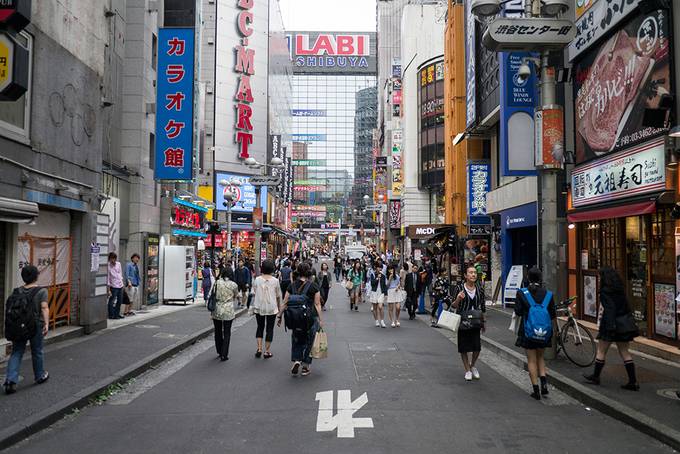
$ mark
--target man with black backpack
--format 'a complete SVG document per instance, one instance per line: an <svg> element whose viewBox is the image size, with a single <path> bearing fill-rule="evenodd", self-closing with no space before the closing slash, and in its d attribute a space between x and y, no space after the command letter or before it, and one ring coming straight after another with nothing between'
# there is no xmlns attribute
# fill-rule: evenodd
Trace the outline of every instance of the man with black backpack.
<svg viewBox="0 0 680 454"><path fill-rule="evenodd" d="M46 289L39 287L37 283L39 272L35 266L27 265L22 268L21 275L25 285L15 289L6 302L5 311L5 333L7 340L12 341L12 352L8 362L6 380L4 384L5 394L11 394L16 392L16 386L18 382L21 363L27 342L30 341L34 378L36 383L41 384L48 380L49 374L44 370L43 361L43 338L47 335L49 320L48 293Z"/></svg>
<svg viewBox="0 0 680 454"><path fill-rule="evenodd" d="M310 266L306 263L301 263L297 268L297 278L290 286L285 295L283 304L279 313L277 325L280 326L282 317L285 317L285 326L291 333L292 351L291 360L293 364L290 372L296 376L302 367L301 376L308 376L311 372L310 367L312 362L311 351L316 333L324 326L321 317L321 300L318 286L311 281L312 274Z"/></svg>

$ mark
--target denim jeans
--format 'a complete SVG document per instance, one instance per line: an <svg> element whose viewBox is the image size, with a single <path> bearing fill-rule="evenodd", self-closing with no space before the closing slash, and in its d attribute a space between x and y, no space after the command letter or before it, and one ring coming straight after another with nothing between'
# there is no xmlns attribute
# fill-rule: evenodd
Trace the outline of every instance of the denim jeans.
<svg viewBox="0 0 680 454"><path fill-rule="evenodd" d="M108 314L109 318L115 318L120 316L120 308L122 303L123 297L123 288L110 288L111 294L108 300Z"/></svg>
<svg viewBox="0 0 680 454"><path fill-rule="evenodd" d="M338 282L340 281L341 269L337 268L333 271L335 271L336 282Z"/></svg>
<svg viewBox="0 0 680 454"><path fill-rule="evenodd" d="M30 339L30 343L34 378L36 381L43 377L44 373L44 367L43 362L44 358L43 351L43 339L42 328L41 327L35 336ZM6 382L18 383L20 369L27 341L12 342L12 352L7 367L7 371Z"/></svg>
<svg viewBox="0 0 680 454"><path fill-rule="evenodd" d="M319 331L320 325L317 317L315 317L312 327L307 332L297 333L294 330L291 336L292 344L292 348L291 361L300 361L308 365L312 363L312 359L310 355L316 333Z"/></svg>

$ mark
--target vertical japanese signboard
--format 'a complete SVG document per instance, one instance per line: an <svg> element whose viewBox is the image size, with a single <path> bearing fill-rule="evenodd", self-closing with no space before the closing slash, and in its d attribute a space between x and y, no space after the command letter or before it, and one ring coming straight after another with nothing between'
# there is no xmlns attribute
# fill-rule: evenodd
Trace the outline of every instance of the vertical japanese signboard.
<svg viewBox="0 0 680 454"><path fill-rule="evenodd" d="M472 0L466 0L465 5L466 22L465 31L466 37L465 39L467 67L466 80L466 99L467 103L466 118L466 126L469 127L475 123L476 119L476 79L475 70L476 57L475 55L476 49L475 34L476 28L475 16L472 14L471 7Z"/></svg>
<svg viewBox="0 0 680 454"><path fill-rule="evenodd" d="M402 164L402 146L403 134L401 129L391 131L392 133L392 197L400 197L402 193L403 187Z"/></svg>
<svg viewBox="0 0 680 454"><path fill-rule="evenodd" d="M159 32L158 48L157 96L155 168L154 179L159 180L182 181L192 180L193 146L193 126L194 28L161 28Z"/></svg>
<svg viewBox="0 0 680 454"><path fill-rule="evenodd" d="M401 226L401 200L390 200L389 205L389 225L390 229L399 229Z"/></svg>
<svg viewBox="0 0 680 454"><path fill-rule="evenodd" d="M487 202L486 198L491 186L490 175L490 163L486 160L475 160L468 162L467 168L468 186L468 217L470 225L485 225L490 224L490 219L487 213Z"/></svg>

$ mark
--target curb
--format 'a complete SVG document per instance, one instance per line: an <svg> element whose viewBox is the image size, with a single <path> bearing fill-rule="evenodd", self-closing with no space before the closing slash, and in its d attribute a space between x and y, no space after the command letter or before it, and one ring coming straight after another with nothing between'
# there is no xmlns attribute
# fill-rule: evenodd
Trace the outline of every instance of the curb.
<svg viewBox="0 0 680 454"><path fill-rule="evenodd" d="M138 376L155 366L178 353L202 339L207 337L213 333L215 327L209 327L193 333L186 338L157 352L86 388L71 397L64 399L50 407L35 414L0 431L0 451L5 449L50 426L74 410L83 408L89 405L92 398L104 391L110 386ZM236 319L248 313L247 308L236 311Z"/></svg>
<svg viewBox="0 0 680 454"><path fill-rule="evenodd" d="M680 432L663 424L658 421L601 394L557 372L550 370L550 384L584 404L589 406L645 434L650 436L675 449L680 451ZM519 353L483 335L481 339L484 346L495 352L495 353L519 367L526 369L527 365L525 357Z"/></svg>

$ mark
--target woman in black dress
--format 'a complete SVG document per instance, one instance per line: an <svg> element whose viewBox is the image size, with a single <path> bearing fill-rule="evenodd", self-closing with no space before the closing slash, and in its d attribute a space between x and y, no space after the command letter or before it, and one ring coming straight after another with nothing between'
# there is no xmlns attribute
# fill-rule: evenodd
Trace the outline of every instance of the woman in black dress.
<svg viewBox="0 0 680 454"><path fill-rule="evenodd" d="M329 291L332 278L328 265L325 261L321 266L321 270L319 275L321 298L322 309L325 310L325 305L328 299Z"/></svg>
<svg viewBox="0 0 680 454"><path fill-rule="evenodd" d="M547 385L547 380L544 356L544 349L551 345L552 335L541 341L527 338L524 329L525 325L531 306L524 292L526 290L537 305L544 305L548 291L541 286L542 278L542 273L538 268L533 268L528 271L528 276L529 286L517 292L516 301L514 311L520 321L516 346L524 348L526 351L529 374L533 390L531 397L537 400L541 400L541 395L546 396L549 392ZM555 320L556 316L555 301L550 293L547 308L551 321ZM540 379L540 392L539 389L539 377Z"/></svg>
<svg viewBox="0 0 680 454"><path fill-rule="evenodd" d="M461 355L462 360L465 370L465 380L470 382L473 378L479 381L480 375L475 365L481 351L481 331L484 331L485 298L483 288L477 284L477 270L472 266L467 268L465 275L465 282L460 288L456 298L452 305L456 309L456 313L463 316L472 314L471 311L477 311L474 313L473 328L468 328L465 322L461 320L461 325L458 330L458 351ZM469 353L473 353L470 358Z"/></svg>
<svg viewBox="0 0 680 454"><path fill-rule="evenodd" d="M635 364L629 350L629 344L639 333L626 298L623 282L615 270L610 267L605 267L600 270L600 303L603 309L598 336L598 345L596 359L593 374L583 376L589 383L600 385L600 375L605 363L607 352L612 343L616 343L619 354L623 361L628 377L628 383L620 386L624 389L638 392L639 388L636 378Z"/></svg>

